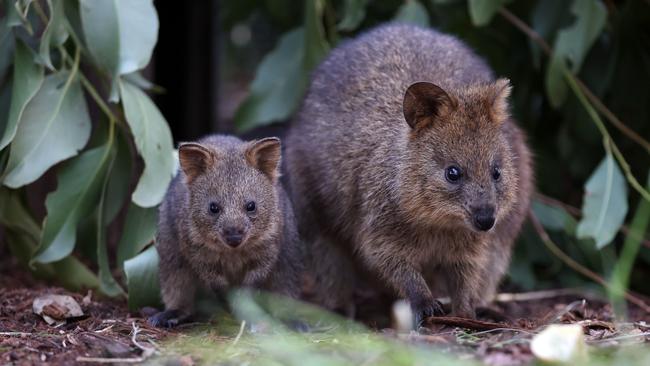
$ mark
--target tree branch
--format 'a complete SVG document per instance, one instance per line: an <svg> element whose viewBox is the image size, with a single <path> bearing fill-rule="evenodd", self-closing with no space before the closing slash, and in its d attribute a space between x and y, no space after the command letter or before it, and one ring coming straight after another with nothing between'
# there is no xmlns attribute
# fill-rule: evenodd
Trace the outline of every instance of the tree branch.
<svg viewBox="0 0 650 366"><path fill-rule="evenodd" d="M579 79L575 75L571 75L572 79L576 82L581 90L598 111L615 127L626 136L644 148L650 154L650 143L626 125L604 105L600 99ZM506 8L502 7L499 12L503 17L524 33L538 45L548 57L552 57L553 51L550 45L546 42L542 36Z"/></svg>
<svg viewBox="0 0 650 366"><path fill-rule="evenodd" d="M568 266L575 271L590 279L606 288L606 289L611 290L611 284L599 275L577 262L561 250L551 239L531 209L529 215L532 225L549 251L561 260ZM632 294L627 289L624 294L624 298L647 313L650 313L650 306L645 303L642 299Z"/></svg>

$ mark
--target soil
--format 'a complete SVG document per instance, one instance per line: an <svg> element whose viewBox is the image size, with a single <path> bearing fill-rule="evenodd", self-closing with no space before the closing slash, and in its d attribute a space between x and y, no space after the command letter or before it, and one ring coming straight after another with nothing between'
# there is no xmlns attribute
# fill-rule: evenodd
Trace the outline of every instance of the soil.
<svg viewBox="0 0 650 366"><path fill-rule="evenodd" d="M0 276L0 364L30 365L35 364L74 364L81 361L100 363L132 363L145 360L160 343L186 331L188 328L169 330L154 328L146 323L144 313L129 313L125 301L97 297L92 293L72 293L60 288L46 286L33 280L25 272L13 271L11 277ZM587 343L601 347L619 346L622 338L636 343L649 341L650 326L641 320L648 317L636 308L630 311L630 323L613 323L611 307L605 302L566 290L513 295L502 294L489 309L481 309L477 320L446 317L431 319L427 330L399 334L390 329L377 330L385 335L413 342L431 344L438 348L477 359L489 365L512 365L529 363L534 359L529 346L529 340L540 327L550 323L577 323L582 325ZM80 304L85 316L68 320L61 326L51 326L32 311L33 300L44 294L69 294ZM176 360L182 364L194 364L192 357L187 355Z"/></svg>

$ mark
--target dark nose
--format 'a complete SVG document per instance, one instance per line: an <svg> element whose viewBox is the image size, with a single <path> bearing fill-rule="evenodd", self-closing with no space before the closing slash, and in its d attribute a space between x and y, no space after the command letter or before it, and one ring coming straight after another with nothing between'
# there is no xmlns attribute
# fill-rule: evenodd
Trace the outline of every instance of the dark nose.
<svg viewBox="0 0 650 366"><path fill-rule="evenodd" d="M482 231L486 231L490 230L493 226L495 222L495 210L493 206L483 206L473 210L473 221L474 225L477 229Z"/></svg>
<svg viewBox="0 0 650 366"><path fill-rule="evenodd" d="M240 228L234 227L231 227L224 229L223 234L226 244L234 248L240 245L243 239L244 235L244 230Z"/></svg>

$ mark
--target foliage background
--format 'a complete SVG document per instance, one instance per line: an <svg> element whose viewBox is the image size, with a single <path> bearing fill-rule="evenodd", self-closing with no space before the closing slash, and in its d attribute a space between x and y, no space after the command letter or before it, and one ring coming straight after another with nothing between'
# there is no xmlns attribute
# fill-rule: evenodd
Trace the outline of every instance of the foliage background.
<svg viewBox="0 0 650 366"><path fill-rule="evenodd" d="M643 0L609 1L587 0L502 1L446 0L310 0L302 2L287 0L220 2L218 18L220 80L221 131L251 132L257 135L282 131L297 107L313 69L332 47L367 29L388 21L409 22L455 34L488 60L497 75L510 78L513 84L512 113L527 132L536 157L537 194L534 209L537 225L527 226L517 247L507 286L511 289L526 290L562 286L608 289L613 299L619 301L630 277L631 289L650 295L647 280L650 258L647 228L650 215L647 187L650 147L650 88L650 4ZM133 308L156 300L156 252L146 248L155 233L156 207L175 168L171 133L163 116L145 91L164 96L168 85L156 86L141 76L157 41L158 19L152 0L70 1L0 0L0 47L0 220L3 241L14 256L38 276L53 279L71 288L92 287L112 296L128 295ZM38 183L58 181L42 202L37 199ZM173 126L194 121L173 121Z"/></svg>

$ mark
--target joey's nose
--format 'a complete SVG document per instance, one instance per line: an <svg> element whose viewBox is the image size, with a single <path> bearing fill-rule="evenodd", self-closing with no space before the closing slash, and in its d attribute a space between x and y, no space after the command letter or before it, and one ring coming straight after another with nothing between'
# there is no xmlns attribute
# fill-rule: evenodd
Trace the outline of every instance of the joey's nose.
<svg viewBox="0 0 650 366"><path fill-rule="evenodd" d="M240 228L232 227L224 229L223 234L224 239L227 244L232 247L236 247L240 245L243 239L244 235L244 230Z"/></svg>
<svg viewBox="0 0 650 366"><path fill-rule="evenodd" d="M495 222L495 210L493 206L483 206L473 210L473 223L475 227L479 230L483 231L487 231L491 229Z"/></svg>

